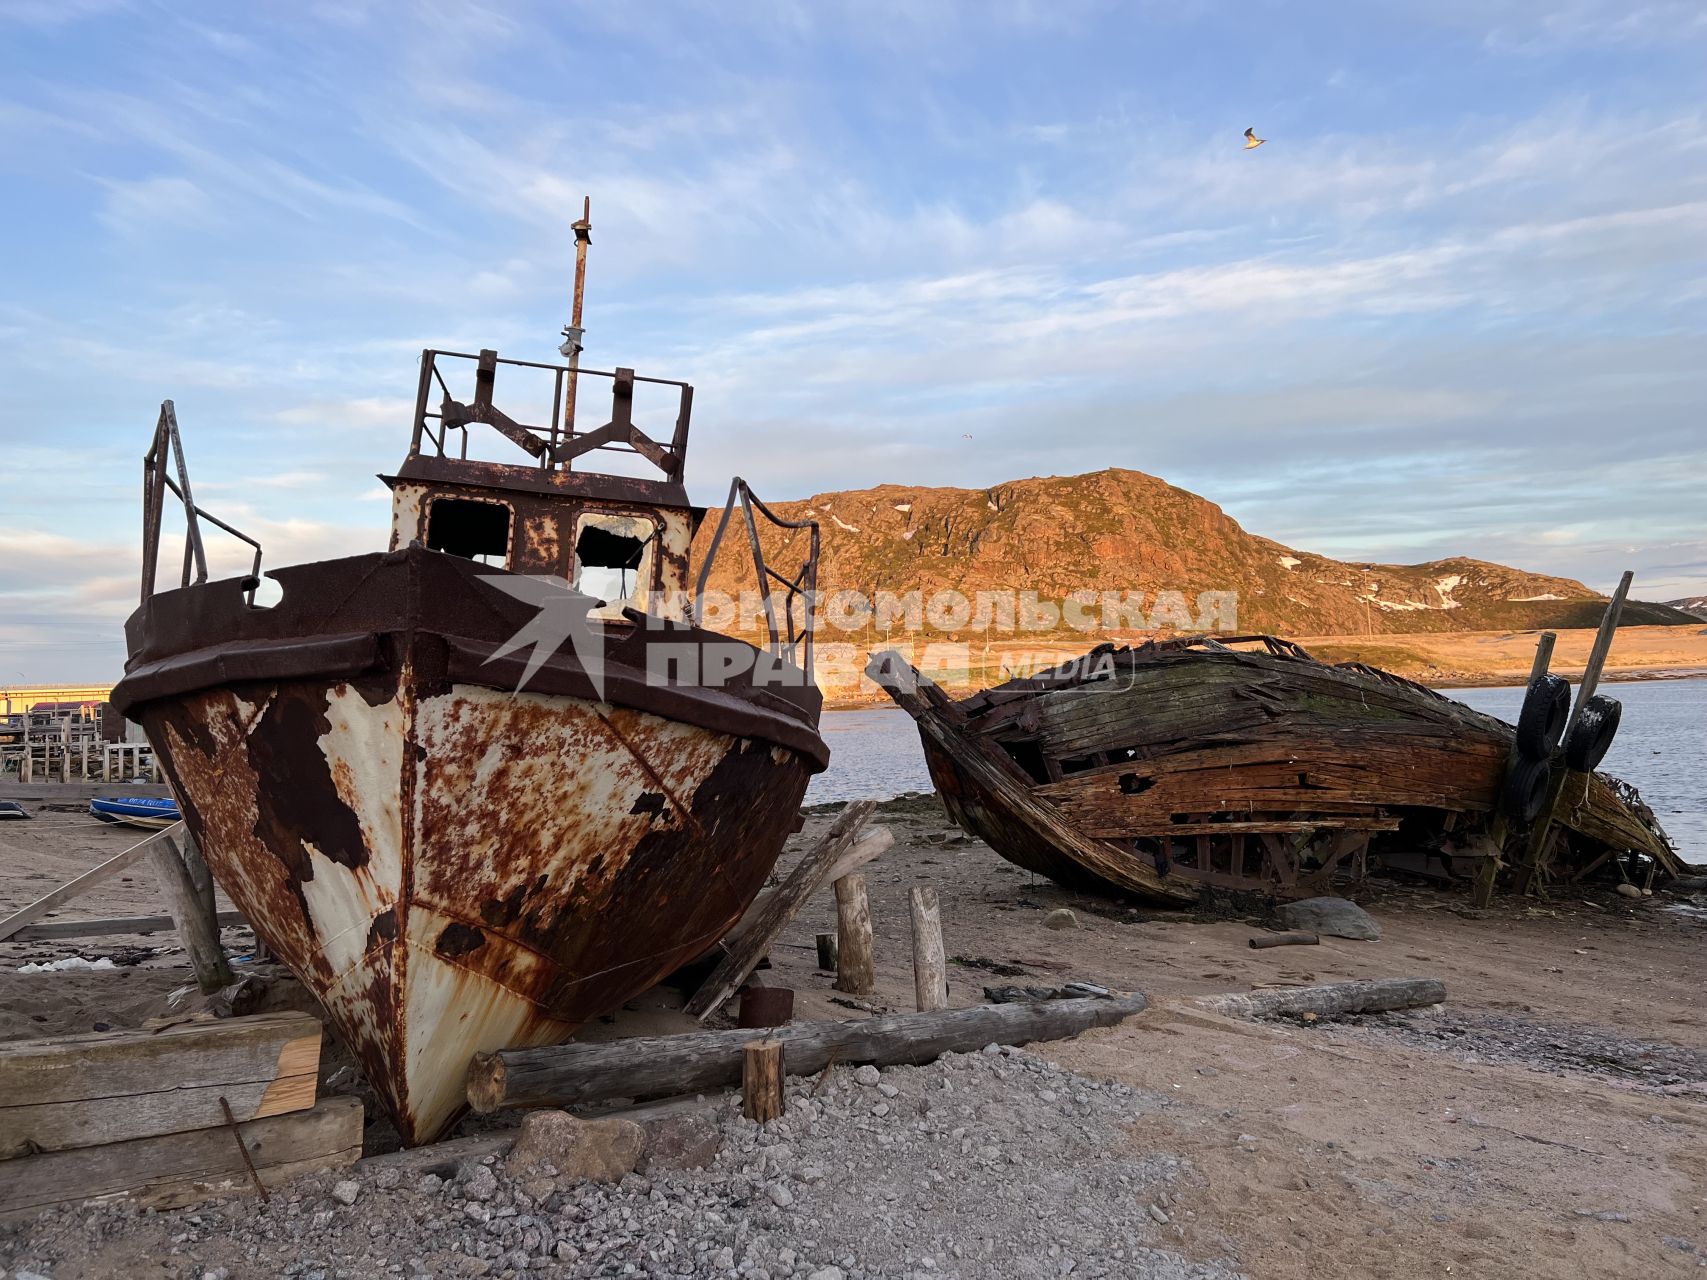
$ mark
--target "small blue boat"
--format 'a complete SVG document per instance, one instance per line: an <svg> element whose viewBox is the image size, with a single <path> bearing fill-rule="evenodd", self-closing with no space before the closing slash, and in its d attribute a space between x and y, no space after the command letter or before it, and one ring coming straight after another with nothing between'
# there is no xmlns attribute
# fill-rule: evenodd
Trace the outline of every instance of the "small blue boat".
<svg viewBox="0 0 1707 1280"><path fill-rule="evenodd" d="M103 821L153 829L163 829L180 821L181 815L176 801L168 797L112 797L92 799L89 806L91 815Z"/></svg>

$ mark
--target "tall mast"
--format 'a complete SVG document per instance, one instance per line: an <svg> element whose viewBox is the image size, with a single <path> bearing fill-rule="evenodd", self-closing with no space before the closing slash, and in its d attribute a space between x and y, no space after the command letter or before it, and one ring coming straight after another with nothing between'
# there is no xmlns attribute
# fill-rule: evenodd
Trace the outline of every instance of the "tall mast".
<svg viewBox="0 0 1707 1280"><path fill-rule="evenodd" d="M584 330L582 324L584 291L588 248L590 244L590 196L585 196L582 217L571 225L576 237L576 263L570 325L563 330L564 341L559 350L568 358L569 373L566 393L563 424L566 437L574 431L579 359L583 344Z"/></svg>

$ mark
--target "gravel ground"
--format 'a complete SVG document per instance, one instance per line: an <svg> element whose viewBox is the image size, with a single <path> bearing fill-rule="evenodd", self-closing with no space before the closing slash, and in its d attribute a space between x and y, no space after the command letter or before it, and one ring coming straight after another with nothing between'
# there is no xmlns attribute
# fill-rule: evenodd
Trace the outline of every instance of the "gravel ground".
<svg viewBox="0 0 1707 1280"><path fill-rule="evenodd" d="M790 1082L788 1114L762 1129L740 1117L738 1097L716 1103L723 1148L703 1170L649 1170L606 1186L534 1176L512 1181L492 1157L463 1166L454 1178L401 1179L396 1170L318 1176L276 1193L268 1206L247 1198L163 1214L108 1207L53 1214L0 1236L0 1264L17 1280L31 1273L55 1278L148 1275L216 1280L275 1275L317 1280L379 1276L732 1276L857 1280L861 1277L1153 1277L1157 1280L1221 1280L1236 1274L1227 1264L1191 1262L1169 1248L1181 1235L1172 1188L1193 1177L1189 1163L1174 1155L1140 1150L1125 1126L1174 1105L1158 1094L1082 1078L1020 1050L992 1048L917 1068L838 1068L816 1098L811 1080Z"/></svg>
<svg viewBox="0 0 1707 1280"><path fill-rule="evenodd" d="M1406 1011L1335 1021L1336 1030L1364 1037L1390 1036L1413 1046L1447 1052L1463 1061L1521 1066L1556 1074L1574 1072L1620 1082L1644 1091L1667 1095L1707 1093L1707 1050L1620 1036L1607 1026L1551 1024L1496 1014L1467 1014L1448 1011Z"/></svg>

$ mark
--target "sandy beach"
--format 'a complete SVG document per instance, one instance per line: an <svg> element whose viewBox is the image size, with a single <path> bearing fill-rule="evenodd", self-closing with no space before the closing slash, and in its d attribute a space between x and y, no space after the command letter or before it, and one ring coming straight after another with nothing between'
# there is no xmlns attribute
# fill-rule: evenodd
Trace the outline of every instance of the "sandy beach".
<svg viewBox="0 0 1707 1280"><path fill-rule="evenodd" d="M1124 1025L1035 1050L1088 1078L1122 1083L1151 1101L1125 1130L1131 1149L1184 1162L1159 1239L1170 1250L1267 1278L1472 1275L1649 1277L1694 1266L1707 1237L1707 1015L1701 1008L1707 911L1669 893L1634 902L1597 889L1556 902L1503 899L1485 912L1423 887L1378 881L1357 895L1386 930L1383 940L1252 951L1253 917L1161 912L1063 890L1019 871L949 825L932 797L915 797L879 809L897 844L868 870L877 943L878 987L870 1000L849 1001L815 965L813 935L836 927L831 895L815 897L773 950L763 981L797 991L797 1018L841 1018L913 1007L907 889L925 883L940 891L954 1006L980 1003L984 985L1053 985L1074 979L1146 991L1153 1007ZM8 1039L140 1024L190 979L170 934L0 945L0 1036ZM1316 1025L1235 1022L1191 1006L1191 996L1355 978L1430 975L1445 981L1449 1002L1439 1010ZM0 910L13 909L134 840L133 834L50 810L0 829ZM690 1030L679 992L660 987L593 1032L597 1037ZM140 869L48 918L144 913L160 909L146 871ZM111 972L20 974L21 964L73 955L136 958ZM779 875L831 819L816 811L785 854ZM1058 906L1074 912L1076 928L1045 929L1044 916ZM89 1256L63 1275L117 1276ZM394 1141L381 1121L369 1126L371 1150ZM248 932L227 930L227 947L246 955ZM329 1045L322 1067L328 1075L348 1059ZM183 1215L163 1214L151 1230L166 1234Z"/></svg>

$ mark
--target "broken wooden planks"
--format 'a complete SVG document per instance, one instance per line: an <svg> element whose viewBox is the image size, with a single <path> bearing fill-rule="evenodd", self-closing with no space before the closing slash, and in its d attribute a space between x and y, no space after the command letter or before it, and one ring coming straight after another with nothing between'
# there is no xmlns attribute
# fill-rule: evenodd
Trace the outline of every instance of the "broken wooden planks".
<svg viewBox="0 0 1707 1280"><path fill-rule="evenodd" d="M314 1106L322 1032L319 1022L308 1014L285 1012L208 1022L185 1023L153 1033L142 1031L89 1034L0 1044L0 1159L128 1141L225 1124L219 1100L225 1098L239 1122L304 1110Z"/></svg>
<svg viewBox="0 0 1707 1280"><path fill-rule="evenodd" d="M614 1097L643 1097L700 1091L731 1085L742 1080L744 1047L752 1040L750 1031L737 1029L594 1044L573 1044L475 1055L468 1072L468 1098L475 1111L488 1112L511 1107L564 1106ZM789 1075L811 1075L831 1063L922 1064L949 1052L972 1052L990 1043L1019 1044L1070 1037L1090 1028L1114 1025L1147 1007L1141 992L1112 997L1023 1002L935 1012L888 1015L864 1020L797 1023L774 1029L773 1038L781 1042Z"/></svg>
<svg viewBox="0 0 1707 1280"><path fill-rule="evenodd" d="M183 824L179 823L154 833L101 863L0 921L0 940L4 940L61 905L78 897L98 884L125 870L146 856L157 843L172 838L184 830Z"/></svg>
<svg viewBox="0 0 1707 1280"><path fill-rule="evenodd" d="M362 1105L355 1097L324 1098L310 1110L214 1127L0 1161L0 1220L27 1216L54 1206L125 1197L144 1207L170 1208L246 1191L252 1186L243 1153L246 1149L261 1182L269 1188L309 1173L353 1164L362 1154Z"/></svg>

